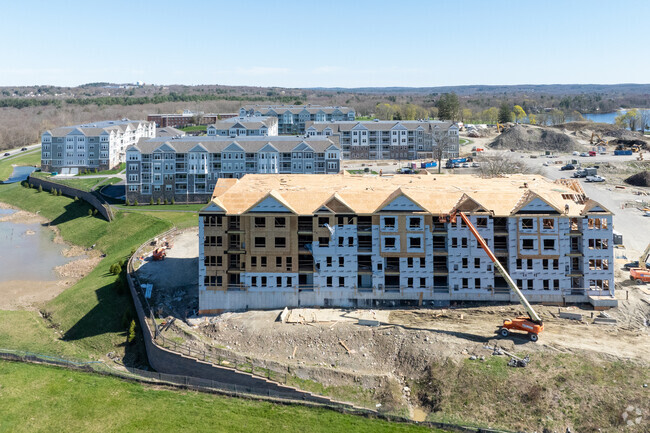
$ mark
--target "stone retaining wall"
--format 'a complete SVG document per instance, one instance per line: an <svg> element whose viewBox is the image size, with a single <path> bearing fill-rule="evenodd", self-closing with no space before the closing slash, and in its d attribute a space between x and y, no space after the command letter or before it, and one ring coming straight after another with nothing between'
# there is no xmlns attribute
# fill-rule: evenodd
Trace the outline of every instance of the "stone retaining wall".
<svg viewBox="0 0 650 433"><path fill-rule="evenodd" d="M104 218L110 222L113 217L109 204L98 193L85 191L75 188L37 177L29 176L27 182L35 187L42 186L43 189L49 191L55 189L64 195L70 197L77 197L85 201L95 208Z"/></svg>

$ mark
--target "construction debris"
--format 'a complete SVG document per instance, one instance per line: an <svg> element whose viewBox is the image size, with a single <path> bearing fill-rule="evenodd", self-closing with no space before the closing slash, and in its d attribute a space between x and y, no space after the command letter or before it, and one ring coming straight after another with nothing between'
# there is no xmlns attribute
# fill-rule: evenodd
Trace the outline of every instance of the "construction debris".
<svg viewBox="0 0 650 433"><path fill-rule="evenodd" d="M616 325L617 324L617 320L613 318L596 317L593 321L593 324Z"/></svg>
<svg viewBox="0 0 650 433"><path fill-rule="evenodd" d="M558 310L559 317L563 319L568 319L573 320L582 321L583 317L583 315L579 313L572 313Z"/></svg>

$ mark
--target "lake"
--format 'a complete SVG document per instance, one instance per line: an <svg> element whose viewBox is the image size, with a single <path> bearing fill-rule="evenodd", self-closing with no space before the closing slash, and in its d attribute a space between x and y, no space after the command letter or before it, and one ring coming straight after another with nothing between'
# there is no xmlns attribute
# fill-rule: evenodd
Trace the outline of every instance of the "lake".
<svg viewBox="0 0 650 433"><path fill-rule="evenodd" d="M620 111L609 113L583 113L583 117L589 120L600 123L604 123L615 124L615 118L620 115L625 114L628 110L618 110ZM649 109L638 110L646 113L650 113Z"/></svg>

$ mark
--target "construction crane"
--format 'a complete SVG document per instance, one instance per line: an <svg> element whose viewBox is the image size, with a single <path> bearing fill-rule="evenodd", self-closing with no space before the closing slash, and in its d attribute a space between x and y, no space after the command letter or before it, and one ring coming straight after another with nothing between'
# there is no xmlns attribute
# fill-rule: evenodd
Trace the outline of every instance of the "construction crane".
<svg viewBox="0 0 650 433"><path fill-rule="evenodd" d="M639 268L644 270L647 269L646 261L650 252L650 244L648 244L648 245L643 253L639 259Z"/></svg>
<svg viewBox="0 0 650 433"><path fill-rule="evenodd" d="M527 312L528 316L521 316L514 319L505 319L499 333L504 337L508 337L510 330L514 330L527 332L531 341L536 342L540 334L544 328L542 320L517 286L503 266L492 252L485 241L465 214L459 211L458 214L478 241L479 246L484 250L499 272L506 281L508 285L514 292L517 296ZM451 214L450 221L456 221L456 214Z"/></svg>

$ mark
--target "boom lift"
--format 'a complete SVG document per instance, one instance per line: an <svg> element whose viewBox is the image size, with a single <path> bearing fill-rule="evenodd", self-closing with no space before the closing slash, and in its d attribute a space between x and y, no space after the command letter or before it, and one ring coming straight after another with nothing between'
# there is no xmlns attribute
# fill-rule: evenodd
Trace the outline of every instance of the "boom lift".
<svg viewBox="0 0 650 433"><path fill-rule="evenodd" d="M484 240L469 219L464 213L459 211L458 214L478 241L480 247L484 250L499 272L506 281L508 285L515 293L526 310L529 316L521 316L514 319L505 319L499 333L506 338L511 330L527 332L531 341L536 342L540 333L544 330L543 322L517 286L503 266L494 255ZM456 213L451 215L451 221L456 220Z"/></svg>

